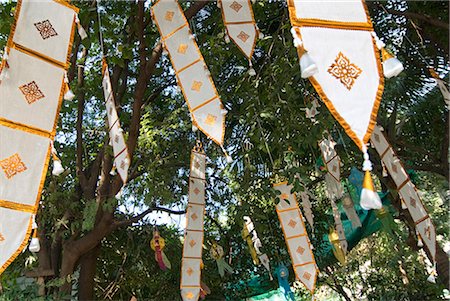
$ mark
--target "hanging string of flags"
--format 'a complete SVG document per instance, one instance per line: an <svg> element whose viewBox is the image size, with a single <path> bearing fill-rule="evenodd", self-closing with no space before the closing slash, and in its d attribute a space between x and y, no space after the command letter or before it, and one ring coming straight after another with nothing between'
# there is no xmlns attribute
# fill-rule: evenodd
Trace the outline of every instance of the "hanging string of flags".
<svg viewBox="0 0 450 301"><path fill-rule="evenodd" d="M223 107L215 86L201 53L193 36L190 31L189 25L183 11L176 0L159 0L152 7L152 16L159 30L162 42L170 57L178 81L191 114L192 122L195 127L200 129L204 134L223 148L225 128L225 116L227 112Z"/></svg>
<svg viewBox="0 0 450 301"><path fill-rule="evenodd" d="M102 83L104 94L107 114L110 143L113 147L114 159L114 163L112 173L113 174L117 171L124 184L127 182L128 175L128 171L130 164L130 158L118 115L114 98L114 93L112 88L108 66L105 58L102 61L102 68L103 78Z"/></svg>
<svg viewBox="0 0 450 301"><path fill-rule="evenodd" d="M279 198L279 202L276 206L277 215L281 224L285 239L288 248L296 278L302 282L309 291L313 294L315 289L316 280L319 273L315 260L307 232L303 221L303 217L299 208L295 195L291 193L292 186L287 184L287 182L283 182L274 184L274 188L280 192Z"/></svg>
<svg viewBox="0 0 450 301"><path fill-rule="evenodd" d="M258 35L261 39L263 37L258 28L255 21L252 6L250 0L218 0L217 4L221 8L223 20L226 28L226 33L225 38L228 43L231 37L231 39L245 55L248 58L250 67L249 72L250 75L256 75L255 71L252 67L251 59L253 55Z"/></svg>
<svg viewBox="0 0 450 301"><path fill-rule="evenodd" d="M0 275L27 244L32 228L34 232L30 251L39 251L39 242L37 234L37 224L33 220L38 208L50 158L53 152L51 144L56 134L57 119L64 94L68 93L66 74L68 67L78 9L65 1L59 0L26 1L18 0L14 21L0 69L0 140L7 143L0 143L0 181L2 185L0 192Z"/></svg>
<svg viewBox="0 0 450 301"><path fill-rule="evenodd" d="M183 255L181 271L181 281L180 285L181 291L181 295L184 301L191 300L198 300L200 295L201 287L202 248L203 248L204 231L203 226L205 206L205 182L206 156L200 142L193 149L191 153L191 161L189 181L189 197L186 214L186 228L183 249Z"/></svg>
<svg viewBox="0 0 450 301"><path fill-rule="evenodd" d="M376 126L371 137L371 141L384 163L389 174L395 183L400 196L402 200L402 208L408 210L416 226L419 240L419 244L423 242L427 246L432 262L436 263L436 235L435 228L423 204L414 184L411 181L405 169L384 135L381 126ZM436 268L434 268L434 273L436 273Z"/></svg>
<svg viewBox="0 0 450 301"><path fill-rule="evenodd" d="M323 160L326 165L327 169L327 173L325 176L327 187L328 197L330 201L333 213L333 216L335 224L335 230L337 233L339 240L339 246L345 258L346 253L347 253L348 245L340 216L340 213L337 206L335 201L343 197L343 189L341 185L340 178L340 172L341 162L339 157L334 148L335 143L330 136L328 139L324 139L319 142L319 146L322 152ZM338 257L342 263L344 263L345 259L342 262L342 258Z"/></svg>

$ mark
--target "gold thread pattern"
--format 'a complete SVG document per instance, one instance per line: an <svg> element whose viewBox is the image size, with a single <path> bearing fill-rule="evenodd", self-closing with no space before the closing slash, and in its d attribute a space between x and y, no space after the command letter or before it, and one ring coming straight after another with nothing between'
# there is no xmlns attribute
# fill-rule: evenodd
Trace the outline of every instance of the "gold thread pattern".
<svg viewBox="0 0 450 301"><path fill-rule="evenodd" d="M26 101L30 104L31 104L45 97L45 96L39 88L35 81L23 85L19 87L19 89L25 97Z"/></svg>
<svg viewBox="0 0 450 301"><path fill-rule="evenodd" d="M248 40L250 36L246 33L243 31L241 31L237 37L238 38L244 42L244 43Z"/></svg>
<svg viewBox="0 0 450 301"><path fill-rule="evenodd" d="M8 179L12 178L13 176L26 170L27 170L27 168L17 153L15 153L15 154L11 156L0 161L0 166L3 170L5 174Z"/></svg>
<svg viewBox="0 0 450 301"><path fill-rule="evenodd" d="M359 67L352 63L350 61L342 52L340 52L335 59L335 62L329 67L327 71L333 76L337 79L350 91L356 80L358 78L362 71Z"/></svg>
<svg viewBox="0 0 450 301"><path fill-rule="evenodd" d="M167 11L165 15L165 20L169 21L170 23L173 19L174 13L173 11Z"/></svg>
<svg viewBox="0 0 450 301"><path fill-rule="evenodd" d="M234 10L237 13L241 10L242 6L242 5L235 1L230 5L230 8Z"/></svg>
<svg viewBox="0 0 450 301"><path fill-rule="evenodd" d="M53 27L50 21L48 19L43 21L35 23L34 24L34 25L43 39L45 40L51 37L57 36L58 35L54 28Z"/></svg>
<svg viewBox="0 0 450 301"><path fill-rule="evenodd" d="M210 114L208 114L205 120L205 123L210 126L212 126L216 123L217 117Z"/></svg>

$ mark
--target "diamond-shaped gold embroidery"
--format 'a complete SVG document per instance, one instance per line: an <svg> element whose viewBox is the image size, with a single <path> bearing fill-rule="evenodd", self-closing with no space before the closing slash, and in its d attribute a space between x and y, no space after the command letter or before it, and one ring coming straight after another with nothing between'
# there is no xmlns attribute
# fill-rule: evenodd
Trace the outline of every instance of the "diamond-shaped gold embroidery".
<svg viewBox="0 0 450 301"><path fill-rule="evenodd" d="M195 161L194 166L197 170L198 169L200 168L200 165L198 161Z"/></svg>
<svg viewBox="0 0 450 301"><path fill-rule="evenodd" d="M308 280L310 280L311 276L312 276L309 272L305 272L303 275L303 279L304 278Z"/></svg>
<svg viewBox="0 0 450 301"><path fill-rule="evenodd" d="M1 242L5 240L4 236L0 233L0 242Z"/></svg>
<svg viewBox="0 0 450 301"><path fill-rule="evenodd" d="M35 81L23 85L19 87L19 89L23 94L28 104L31 104L40 99L44 98L45 96L41 91Z"/></svg>
<svg viewBox="0 0 450 301"><path fill-rule="evenodd" d="M337 170L337 166L335 165L333 165L332 170L334 172L338 171Z"/></svg>
<svg viewBox="0 0 450 301"><path fill-rule="evenodd" d="M288 224L290 227L295 228L296 225L298 223L296 222L292 219L291 219Z"/></svg>
<svg viewBox="0 0 450 301"><path fill-rule="evenodd" d="M358 78L362 71L359 67L352 63L351 64L350 60L345 56L340 51L336 58L334 63L329 67L327 71L333 76L337 79L350 91L356 80Z"/></svg>
<svg viewBox="0 0 450 301"><path fill-rule="evenodd" d="M298 253L301 255L303 255L303 254L305 250L303 247L299 246L296 251Z"/></svg>
<svg viewBox="0 0 450 301"><path fill-rule="evenodd" d="M15 175L26 170L27 168L23 162L22 161L20 157L16 152L15 154L11 156L0 161L0 166L3 170L5 174L8 179L12 178Z"/></svg>
<svg viewBox="0 0 450 301"><path fill-rule="evenodd" d="M179 52L177 53L184 54L185 54L187 50L188 46L187 44L180 44L177 51Z"/></svg>
<svg viewBox="0 0 450 301"><path fill-rule="evenodd" d="M374 139L378 142L380 142L380 138L378 134L374 134Z"/></svg>
<svg viewBox="0 0 450 301"><path fill-rule="evenodd" d="M430 226L427 226L424 231L424 232L428 239L429 241L431 238L431 231Z"/></svg>
<svg viewBox="0 0 450 301"><path fill-rule="evenodd" d="M169 21L170 23L173 19L174 13L173 11L167 11L165 15L165 20Z"/></svg>
<svg viewBox="0 0 450 301"><path fill-rule="evenodd" d="M194 192L197 196L200 192L200 191L197 187L194 189Z"/></svg>
<svg viewBox="0 0 450 301"><path fill-rule="evenodd" d="M284 200L288 200L289 199L289 195L287 193L283 193L280 195L280 199Z"/></svg>
<svg viewBox="0 0 450 301"><path fill-rule="evenodd" d="M395 174L396 173L398 172L397 165L394 163L391 164L392 168L392 170Z"/></svg>
<svg viewBox="0 0 450 301"><path fill-rule="evenodd" d="M191 216L191 217L194 221L199 217L195 214L197 213L193 213Z"/></svg>
<svg viewBox="0 0 450 301"><path fill-rule="evenodd" d="M192 239L189 243L190 246L193 247L196 245L196 242Z"/></svg>
<svg viewBox="0 0 450 301"><path fill-rule="evenodd" d="M208 115L205 120L205 123L210 126L214 125L216 123L217 117L213 115L209 114Z"/></svg>
<svg viewBox="0 0 450 301"><path fill-rule="evenodd" d="M194 294L190 291L187 293L186 294L186 298L189 299L193 299L194 298Z"/></svg>
<svg viewBox="0 0 450 301"><path fill-rule="evenodd" d="M239 38L241 40L245 43L248 39L250 36L246 33L243 31L242 31L238 34L237 38Z"/></svg>
<svg viewBox="0 0 450 301"><path fill-rule="evenodd" d="M412 207L416 208L416 200L415 199L411 197L410 199L410 203Z"/></svg>
<svg viewBox="0 0 450 301"><path fill-rule="evenodd" d="M189 267L186 272L190 277L193 273L194 272L192 268L190 267Z"/></svg>
<svg viewBox="0 0 450 301"><path fill-rule="evenodd" d="M58 35L49 20L45 20L41 22L34 23L34 25L39 32L39 33L44 40L54 36L56 36Z"/></svg>
<svg viewBox="0 0 450 301"><path fill-rule="evenodd" d="M199 92L203 84L201 81L195 81L195 79L192 85L191 90L198 92Z"/></svg>
<svg viewBox="0 0 450 301"><path fill-rule="evenodd" d="M237 14L242 7L242 5L235 1L233 1L233 2L230 6L231 10L232 8Z"/></svg>

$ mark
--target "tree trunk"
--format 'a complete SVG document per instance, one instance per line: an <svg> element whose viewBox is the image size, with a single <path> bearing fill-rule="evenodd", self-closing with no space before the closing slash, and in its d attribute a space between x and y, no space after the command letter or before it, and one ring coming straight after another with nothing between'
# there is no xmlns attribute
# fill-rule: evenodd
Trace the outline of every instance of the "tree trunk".
<svg viewBox="0 0 450 301"><path fill-rule="evenodd" d="M98 244L96 247L80 258L80 268L81 266L80 272L79 285L78 300L94 300L94 279L96 271L96 266L97 260L100 250L101 244Z"/></svg>
<svg viewBox="0 0 450 301"><path fill-rule="evenodd" d="M66 280L60 288L60 292L66 300L71 300L71 295L72 285L71 281L67 281L68 276L71 276L73 273L77 263L78 257L71 247L71 243L64 246L63 250L60 277Z"/></svg>

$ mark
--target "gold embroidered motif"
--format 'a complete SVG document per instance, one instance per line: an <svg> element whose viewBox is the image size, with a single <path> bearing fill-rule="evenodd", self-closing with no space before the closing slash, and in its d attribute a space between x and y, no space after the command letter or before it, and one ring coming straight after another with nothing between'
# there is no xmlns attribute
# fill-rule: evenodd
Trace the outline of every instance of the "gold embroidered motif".
<svg viewBox="0 0 450 301"><path fill-rule="evenodd" d="M243 31L241 31L237 37L238 38L244 42L245 43L248 39L250 36L246 33Z"/></svg>
<svg viewBox="0 0 450 301"><path fill-rule="evenodd" d="M299 246L296 251L298 253L301 255L304 253L305 249L303 247Z"/></svg>
<svg viewBox="0 0 450 301"><path fill-rule="evenodd" d="M195 81L195 79L192 85L191 89L197 92L199 92L203 84L203 83L199 81Z"/></svg>
<svg viewBox="0 0 450 301"><path fill-rule="evenodd" d="M312 275L310 273L306 272L303 274L303 278L308 279L306 280L310 280L310 279Z"/></svg>
<svg viewBox="0 0 450 301"><path fill-rule="evenodd" d="M194 189L194 192L197 196L200 192L200 191L197 187Z"/></svg>
<svg viewBox="0 0 450 301"><path fill-rule="evenodd" d="M0 242L1 242L5 240L4 236L0 233Z"/></svg>
<svg viewBox="0 0 450 301"><path fill-rule="evenodd" d="M196 243L194 240L191 240L189 243L190 246L193 247L197 244Z"/></svg>
<svg viewBox="0 0 450 301"><path fill-rule="evenodd" d="M179 52L177 53L184 54L185 54L187 50L188 46L187 44L180 44L177 51Z"/></svg>
<svg viewBox="0 0 450 301"><path fill-rule="evenodd" d="M424 232L428 239L429 240L431 240L431 231L430 226L428 226L426 227Z"/></svg>
<svg viewBox="0 0 450 301"><path fill-rule="evenodd" d="M193 299L194 298L194 294L190 291L186 294L186 297L189 299Z"/></svg>
<svg viewBox="0 0 450 301"><path fill-rule="evenodd" d="M27 168L23 162L22 161L20 157L16 152L15 154L7 158L0 161L0 166L3 170L5 174L8 179L12 178L15 175L26 170Z"/></svg>
<svg viewBox="0 0 450 301"><path fill-rule="evenodd" d="M34 103L36 101L41 99L45 97L45 96L40 90L38 86L35 81L23 85L19 87L20 91L22 92L25 97L26 101L30 104Z"/></svg>
<svg viewBox="0 0 450 301"><path fill-rule="evenodd" d="M186 272L189 276L191 276L193 272L194 272L192 268L189 267Z"/></svg>
<svg viewBox="0 0 450 301"><path fill-rule="evenodd" d="M191 215L191 218L195 221L198 217L195 212Z"/></svg>
<svg viewBox="0 0 450 301"><path fill-rule="evenodd" d="M41 36L44 40L54 36L56 36L58 35L49 20L45 20L41 22L34 23L34 25L39 32Z"/></svg>
<svg viewBox="0 0 450 301"><path fill-rule="evenodd" d="M284 200L288 200L289 199L289 195L286 193L284 193L280 195L280 199Z"/></svg>
<svg viewBox="0 0 450 301"><path fill-rule="evenodd" d="M291 228L295 228L296 225L298 223L296 222L292 219L291 219L288 224Z"/></svg>
<svg viewBox="0 0 450 301"><path fill-rule="evenodd" d="M217 117L210 114L209 113L205 120L205 122L207 125L212 126L216 123Z"/></svg>
<svg viewBox="0 0 450 301"><path fill-rule="evenodd" d="M416 200L415 199L411 197L410 199L410 203L412 207L416 208Z"/></svg>
<svg viewBox="0 0 450 301"><path fill-rule="evenodd" d="M170 22L173 20L174 12L172 11L167 11L165 15L165 19Z"/></svg>
<svg viewBox="0 0 450 301"><path fill-rule="evenodd" d="M356 80L358 78L362 71L359 67L352 63L350 61L346 56L340 52L336 58L334 63L329 67L327 71L333 76L337 79L350 91Z"/></svg>
<svg viewBox="0 0 450 301"><path fill-rule="evenodd" d="M233 2L230 6L230 8L234 10L237 14L239 11L242 7L242 5L235 1L233 1Z"/></svg>

